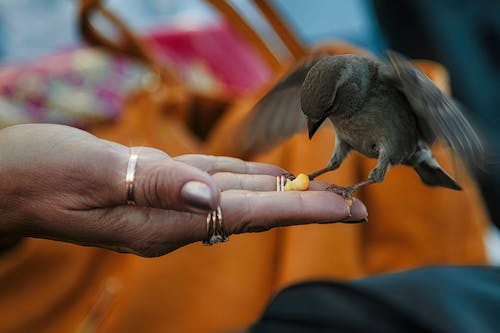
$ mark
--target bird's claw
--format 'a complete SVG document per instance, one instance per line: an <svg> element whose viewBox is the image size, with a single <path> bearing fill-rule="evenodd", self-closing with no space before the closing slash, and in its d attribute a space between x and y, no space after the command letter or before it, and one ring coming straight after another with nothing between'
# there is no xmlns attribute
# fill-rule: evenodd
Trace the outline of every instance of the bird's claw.
<svg viewBox="0 0 500 333"><path fill-rule="evenodd" d="M366 186L374 183L374 179L368 179L346 187L338 186L340 185L330 184L325 190L330 191L342 196L346 202L346 203L349 207L353 205L354 200L353 193L362 188Z"/></svg>
<svg viewBox="0 0 500 333"><path fill-rule="evenodd" d="M287 172L281 175L286 178L288 180L293 181L296 177L295 175L289 172Z"/></svg>
<svg viewBox="0 0 500 333"><path fill-rule="evenodd" d="M345 187L333 184L331 184L324 190L329 191L330 191L342 196L346 201L349 200L353 201L353 194L355 190L356 189L352 186Z"/></svg>

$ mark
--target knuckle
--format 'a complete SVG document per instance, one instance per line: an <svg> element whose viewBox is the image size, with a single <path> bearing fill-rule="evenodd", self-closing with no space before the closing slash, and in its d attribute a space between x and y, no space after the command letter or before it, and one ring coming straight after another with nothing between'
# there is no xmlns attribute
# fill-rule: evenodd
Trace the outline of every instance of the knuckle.
<svg viewBox="0 0 500 333"><path fill-rule="evenodd" d="M263 228L267 228L261 225L263 221L257 217L254 207L254 203L252 205L253 197L250 193L246 193L242 199L238 209L234 215L234 220L238 222L231 225L231 233L239 234L241 233L257 231L264 230ZM261 224L255 224L259 222Z"/></svg>
<svg viewBox="0 0 500 333"><path fill-rule="evenodd" d="M169 204L172 200L173 195L170 189L169 179L172 179L172 171L167 168L158 166L153 168L145 179L143 183L143 187L144 199L147 205L152 206L157 206L159 205L164 206Z"/></svg>
<svg viewBox="0 0 500 333"><path fill-rule="evenodd" d="M159 168L155 167L157 168L152 169L144 179L142 185L143 183L143 187L142 191L144 195L144 199L147 205L151 205L155 203L157 200L157 192L156 188L161 176L161 172L160 172Z"/></svg>

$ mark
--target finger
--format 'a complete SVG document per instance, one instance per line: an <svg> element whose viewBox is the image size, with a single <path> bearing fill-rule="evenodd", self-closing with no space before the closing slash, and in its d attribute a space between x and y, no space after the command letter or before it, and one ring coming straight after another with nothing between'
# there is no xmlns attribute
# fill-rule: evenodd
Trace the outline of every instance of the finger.
<svg viewBox="0 0 500 333"><path fill-rule="evenodd" d="M341 222L354 222L352 223L367 222L367 213L366 209L359 199L352 197L352 206L350 206L351 216L347 219ZM330 183L322 181L310 181L309 191L326 191L331 185ZM346 199L342 196L338 195L343 200L347 203ZM360 218L358 217L363 216ZM329 192L332 193L334 192Z"/></svg>
<svg viewBox="0 0 500 333"><path fill-rule="evenodd" d="M310 182L309 190L314 191L324 191L332 184L323 181L319 181L315 180Z"/></svg>
<svg viewBox="0 0 500 333"><path fill-rule="evenodd" d="M214 180L222 191L233 190L263 191L276 191L276 176L262 175L254 175L240 174L228 172L219 172L212 175Z"/></svg>
<svg viewBox="0 0 500 333"><path fill-rule="evenodd" d="M270 164L255 162L248 162L240 159L229 157L192 154L175 157L175 160L188 164L208 173L213 174L219 172L228 172L244 174L264 174L278 176L286 172L284 169Z"/></svg>
<svg viewBox="0 0 500 333"><path fill-rule="evenodd" d="M363 221L367 219L367 209L360 200L355 200L350 208L341 196L331 192L319 191L262 192L257 193L244 191L228 191L222 193L222 208L229 233L237 233L267 230L275 227L301 224Z"/></svg>
<svg viewBox="0 0 500 333"><path fill-rule="evenodd" d="M233 190L262 191L276 191L276 176L262 175L258 174L254 175L242 174L227 172L219 172L212 175L213 178L222 191ZM321 181L311 181L308 190L313 191L323 191L331 184Z"/></svg>
<svg viewBox="0 0 500 333"><path fill-rule="evenodd" d="M196 168L174 160L167 155L158 153L158 151L145 148L138 150L132 148L132 152L139 151L133 181L135 202L138 206L205 213L219 206L220 192L214 180L206 173ZM117 191L126 195L125 173L128 165L130 154L123 156L123 170L117 183ZM123 204L123 196L116 196L121 201L114 204Z"/></svg>
<svg viewBox="0 0 500 333"><path fill-rule="evenodd" d="M331 192L318 191L300 192L268 192L228 191L222 193L221 202L225 229L230 234L264 231L276 227L301 224L337 222L349 219L363 220L367 215L366 209L361 201L355 200L350 210L347 206L343 198ZM111 209L103 210L95 210L93 220L85 216L85 221L96 220L96 226L85 244L103 246L117 251L134 253L138 255L149 257L162 255L190 243L207 239L206 216L183 212L127 206L122 206ZM90 212L80 212L77 214L87 214ZM353 216L348 217L350 211ZM79 233L80 240L83 233Z"/></svg>

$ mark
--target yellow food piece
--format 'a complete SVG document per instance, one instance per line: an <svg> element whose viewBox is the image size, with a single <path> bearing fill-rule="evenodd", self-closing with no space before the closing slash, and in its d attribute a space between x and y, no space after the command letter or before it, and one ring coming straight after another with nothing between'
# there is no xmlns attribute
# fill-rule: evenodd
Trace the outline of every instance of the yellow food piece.
<svg viewBox="0 0 500 333"><path fill-rule="evenodd" d="M285 191L297 190L302 191L307 190L309 186L309 177L305 174L301 173L292 181L288 179L285 185Z"/></svg>
<svg viewBox="0 0 500 333"><path fill-rule="evenodd" d="M351 199L346 199L345 201L348 206L352 206L353 202L353 200Z"/></svg>

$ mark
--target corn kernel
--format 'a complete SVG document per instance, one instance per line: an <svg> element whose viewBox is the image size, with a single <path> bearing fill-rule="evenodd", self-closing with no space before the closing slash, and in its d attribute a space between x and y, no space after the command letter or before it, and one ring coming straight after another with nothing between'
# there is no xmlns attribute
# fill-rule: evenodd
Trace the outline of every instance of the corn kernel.
<svg viewBox="0 0 500 333"><path fill-rule="evenodd" d="M293 181L288 180L286 184L285 185L285 189L286 191L295 190L303 191L308 189L309 185L309 177L301 172Z"/></svg>

